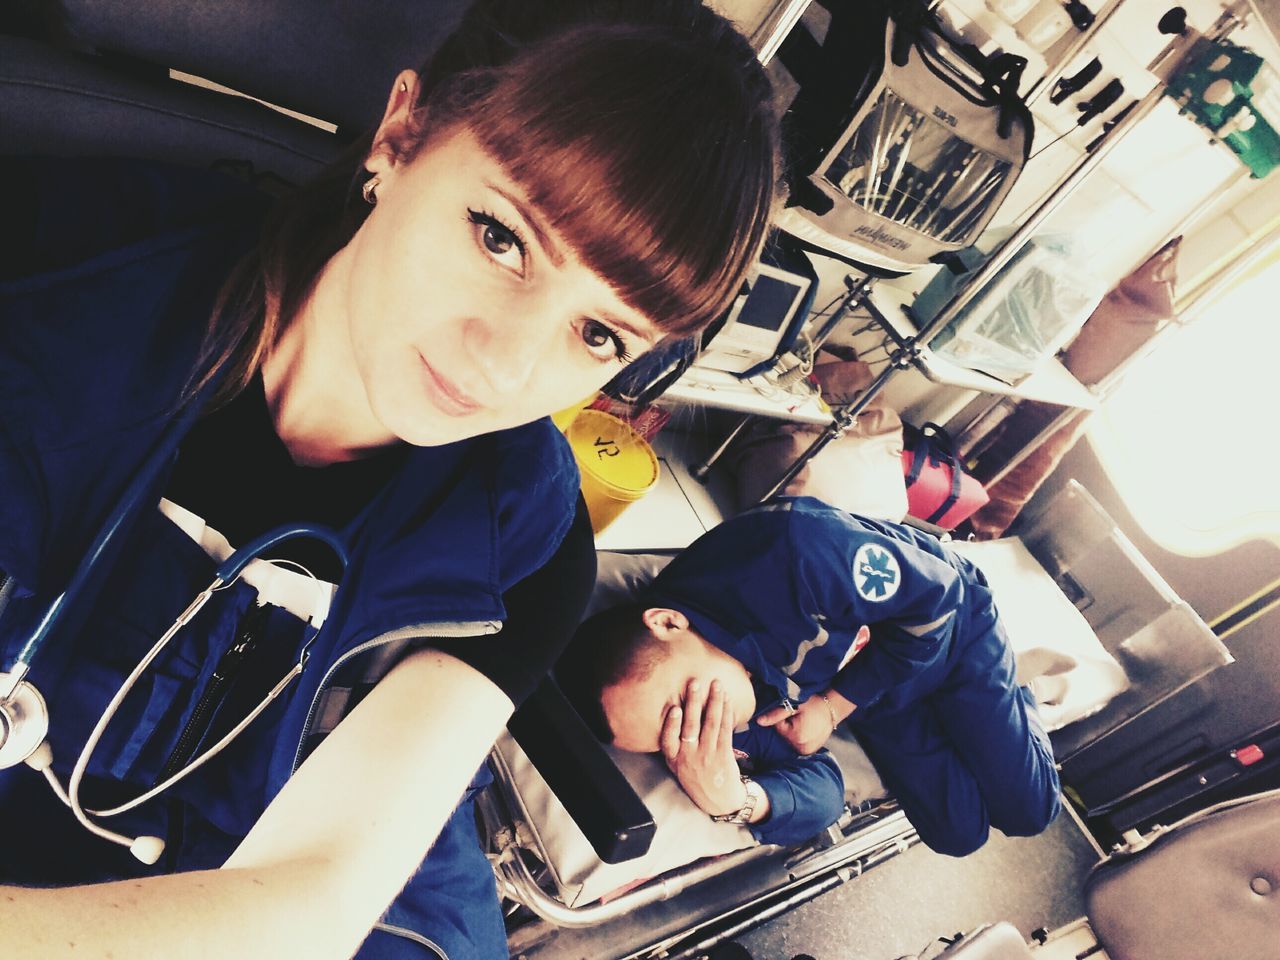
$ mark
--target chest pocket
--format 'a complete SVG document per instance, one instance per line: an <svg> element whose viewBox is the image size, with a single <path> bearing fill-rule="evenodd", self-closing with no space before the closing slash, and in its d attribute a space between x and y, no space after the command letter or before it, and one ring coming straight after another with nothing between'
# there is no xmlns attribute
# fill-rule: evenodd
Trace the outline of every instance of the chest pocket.
<svg viewBox="0 0 1280 960"><path fill-rule="evenodd" d="M242 582L216 592L200 612L178 632L137 681L106 728L87 770L89 777L128 782L135 787L150 787L185 753L189 760L214 726L230 727L220 714L236 689L213 675L250 627L256 630L269 621L271 636L256 638L286 663L302 640L302 623L291 616L264 618L255 615L256 590ZM49 738L58 768L70 770L98 719L127 677L193 598L212 581L215 564L202 547L158 511L141 520L139 530L107 581L92 618L73 644L72 657L53 693L47 694L52 722ZM286 671L282 669L269 678L268 686ZM256 658L252 666L268 668Z"/></svg>

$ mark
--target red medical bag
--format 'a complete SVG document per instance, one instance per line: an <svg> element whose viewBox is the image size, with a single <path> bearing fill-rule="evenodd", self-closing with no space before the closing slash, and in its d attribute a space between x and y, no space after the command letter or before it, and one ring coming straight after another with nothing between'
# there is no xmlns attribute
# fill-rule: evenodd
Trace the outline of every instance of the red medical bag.
<svg viewBox="0 0 1280 960"><path fill-rule="evenodd" d="M955 527L988 502L989 496L980 482L964 471L955 452L953 441L943 429L932 423L926 423L921 429L904 425L903 469L906 479L909 515L949 530Z"/></svg>

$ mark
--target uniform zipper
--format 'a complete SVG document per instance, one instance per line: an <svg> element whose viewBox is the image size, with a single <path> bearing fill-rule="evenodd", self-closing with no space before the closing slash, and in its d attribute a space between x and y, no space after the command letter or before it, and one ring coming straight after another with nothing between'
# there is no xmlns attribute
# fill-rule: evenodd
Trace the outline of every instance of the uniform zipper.
<svg viewBox="0 0 1280 960"><path fill-rule="evenodd" d="M256 647L271 608L268 604L251 606L239 620L234 642L218 661L207 685L182 731L176 745L157 776L154 785L164 782L187 765L210 728L218 707L225 701L232 683L246 660Z"/></svg>
<svg viewBox="0 0 1280 960"><path fill-rule="evenodd" d="M297 771L302 759L303 750L309 736L319 704L335 673L350 660L374 648L399 641L413 640L452 639L463 637L495 634L501 630L502 623L490 620L467 623L444 623L415 625L388 632L356 646L338 658L329 668L320 683L310 705L295 753L290 775Z"/></svg>
<svg viewBox="0 0 1280 960"><path fill-rule="evenodd" d="M426 947L436 953L440 960L450 960L446 952L437 943L413 930L400 926L380 922L375 924L374 928L392 935L397 936Z"/></svg>
<svg viewBox="0 0 1280 960"><path fill-rule="evenodd" d="M1 618L16 588L16 582L13 578L1 571L0 572L0 616Z"/></svg>

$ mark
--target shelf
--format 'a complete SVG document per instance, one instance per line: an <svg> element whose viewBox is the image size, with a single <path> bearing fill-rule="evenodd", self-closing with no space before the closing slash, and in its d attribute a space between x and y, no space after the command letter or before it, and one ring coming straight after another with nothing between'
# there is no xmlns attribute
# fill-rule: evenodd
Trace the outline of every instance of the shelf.
<svg viewBox="0 0 1280 960"><path fill-rule="evenodd" d="M1031 375L1014 386L990 375L958 364L935 353L927 347L921 347L919 368L930 381L985 393L1038 401L1086 410L1096 409L1100 401L1055 358L1049 358ZM900 337L915 337L918 330L907 310L913 299L909 293L877 284L872 287L869 296L871 304L893 327Z"/></svg>
<svg viewBox="0 0 1280 960"><path fill-rule="evenodd" d="M771 388L768 394L762 393L749 383L739 380L732 374L695 365L666 390L658 402L662 404L677 403L703 405L747 414L760 415L796 422L825 426L832 421L830 409L820 398L812 394L794 394L779 388Z"/></svg>

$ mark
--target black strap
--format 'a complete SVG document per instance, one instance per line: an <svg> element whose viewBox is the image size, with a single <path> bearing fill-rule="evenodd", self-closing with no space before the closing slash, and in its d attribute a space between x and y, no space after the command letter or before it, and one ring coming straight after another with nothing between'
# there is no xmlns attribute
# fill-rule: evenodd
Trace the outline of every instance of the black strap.
<svg viewBox="0 0 1280 960"><path fill-rule="evenodd" d="M912 463L905 479L908 489L916 483L923 469L924 464L930 453L928 439L921 430L913 430L914 441L912 445Z"/></svg>
<svg viewBox="0 0 1280 960"><path fill-rule="evenodd" d="M912 463L905 480L908 488L918 480L926 461L935 466L948 468L950 472L950 493L925 521L937 524L960 499L963 472L951 436L935 423L930 422L925 424L915 432L915 439L912 449Z"/></svg>

